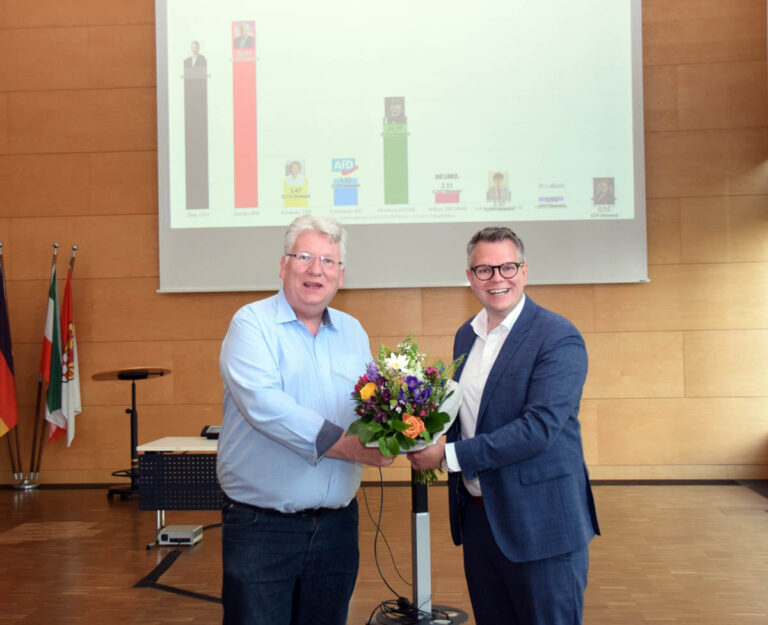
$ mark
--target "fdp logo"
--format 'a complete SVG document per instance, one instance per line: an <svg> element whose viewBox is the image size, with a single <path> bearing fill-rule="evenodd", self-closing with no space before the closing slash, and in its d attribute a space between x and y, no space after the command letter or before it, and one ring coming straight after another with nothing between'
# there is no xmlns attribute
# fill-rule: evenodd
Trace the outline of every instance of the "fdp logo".
<svg viewBox="0 0 768 625"><path fill-rule="evenodd" d="M339 158L332 160L332 170L336 175L345 176L351 176L358 168L355 158Z"/></svg>

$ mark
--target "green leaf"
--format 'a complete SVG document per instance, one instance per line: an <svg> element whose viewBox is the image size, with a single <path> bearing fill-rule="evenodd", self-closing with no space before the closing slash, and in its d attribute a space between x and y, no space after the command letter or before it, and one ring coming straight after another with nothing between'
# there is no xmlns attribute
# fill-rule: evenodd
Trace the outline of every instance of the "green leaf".
<svg viewBox="0 0 768 625"><path fill-rule="evenodd" d="M386 446L390 453L385 455L392 456L396 456L400 450L400 446L396 437L397 436L392 436L382 440L386 440ZM381 447L381 445L381 441L379 443Z"/></svg>
<svg viewBox="0 0 768 625"><path fill-rule="evenodd" d="M382 437L378 439L378 444L380 452L384 455L388 457L392 457L394 455L389 449L387 445L387 439Z"/></svg>
<svg viewBox="0 0 768 625"><path fill-rule="evenodd" d="M450 417L445 413L436 413L426 418L424 422L426 428L429 432L433 433L437 432L443 429L444 425L450 421Z"/></svg>
<svg viewBox="0 0 768 625"><path fill-rule="evenodd" d="M360 420L355 420L349 427L346 434L359 434L360 430L365 429L365 423Z"/></svg>
<svg viewBox="0 0 768 625"><path fill-rule="evenodd" d="M388 422L389 426L396 432L402 432L409 428L410 426L399 419L393 419Z"/></svg>

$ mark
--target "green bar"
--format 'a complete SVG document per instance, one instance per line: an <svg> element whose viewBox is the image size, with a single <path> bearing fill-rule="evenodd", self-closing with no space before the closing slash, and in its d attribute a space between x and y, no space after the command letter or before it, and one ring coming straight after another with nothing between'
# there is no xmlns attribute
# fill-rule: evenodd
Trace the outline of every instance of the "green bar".
<svg viewBox="0 0 768 625"><path fill-rule="evenodd" d="M408 169L407 146L407 124L389 124L383 123L383 155L384 177L384 201L385 205L408 203Z"/></svg>

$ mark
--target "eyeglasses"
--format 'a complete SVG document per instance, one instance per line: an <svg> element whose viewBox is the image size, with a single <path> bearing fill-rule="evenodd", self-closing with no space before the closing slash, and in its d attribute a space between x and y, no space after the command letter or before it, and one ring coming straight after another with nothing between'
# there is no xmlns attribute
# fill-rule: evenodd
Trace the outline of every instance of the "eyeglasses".
<svg viewBox="0 0 768 625"><path fill-rule="evenodd" d="M524 264L524 262L508 262L503 264L494 266L485 264L475 266L470 268L470 269L478 280L483 281L487 281L493 278L494 270L498 270L499 274L502 278L509 279L513 278L517 275L519 270Z"/></svg>
<svg viewBox="0 0 768 625"><path fill-rule="evenodd" d="M285 254L285 256L295 258L298 263L303 266L312 266L317 258L320 262L320 264L323 269L329 271L339 266L343 265L343 261L337 261L327 257L314 255L304 252L294 254L292 253Z"/></svg>

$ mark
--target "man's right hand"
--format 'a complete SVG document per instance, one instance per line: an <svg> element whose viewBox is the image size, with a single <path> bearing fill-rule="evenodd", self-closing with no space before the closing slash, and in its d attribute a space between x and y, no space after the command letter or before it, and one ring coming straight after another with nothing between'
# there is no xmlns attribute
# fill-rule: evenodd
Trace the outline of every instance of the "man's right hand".
<svg viewBox="0 0 768 625"><path fill-rule="evenodd" d="M362 445L357 435L351 434L343 435L343 436L327 450L324 457L334 458L352 461L374 466L383 467L391 465L395 459L383 455L378 448L368 448Z"/></svg>

